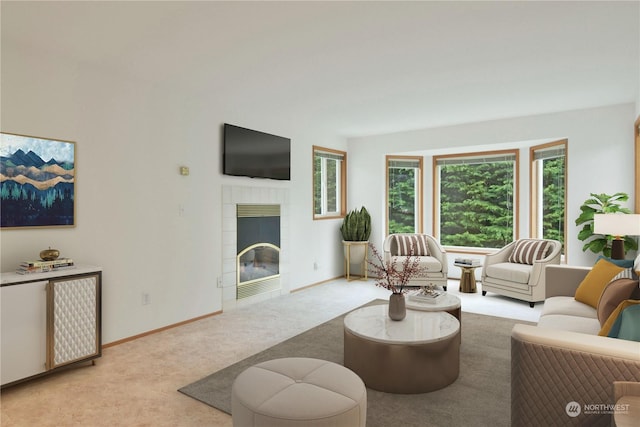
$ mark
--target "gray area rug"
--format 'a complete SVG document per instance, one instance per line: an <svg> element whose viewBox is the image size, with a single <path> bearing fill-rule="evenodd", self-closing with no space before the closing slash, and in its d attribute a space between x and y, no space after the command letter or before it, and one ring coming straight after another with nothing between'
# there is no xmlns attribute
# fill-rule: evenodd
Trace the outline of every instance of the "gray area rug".
<svg viewBox="0 0 640 427"><path fill-rule="evenodd" d="M367 388L367 427L420 426L510 426L510 333L514 324L528 322L463 312L462 316L462 337L459 377L454 383L443 389L428 393L411 395L385 393ZM231 387L236 376L250 366L268 360L285 357L311 357L343 364L343 319L342 315L186 386L178 390L186 395L227 413L231 414ZM370 304L384 303L384 300L374 300Z"/></svg>

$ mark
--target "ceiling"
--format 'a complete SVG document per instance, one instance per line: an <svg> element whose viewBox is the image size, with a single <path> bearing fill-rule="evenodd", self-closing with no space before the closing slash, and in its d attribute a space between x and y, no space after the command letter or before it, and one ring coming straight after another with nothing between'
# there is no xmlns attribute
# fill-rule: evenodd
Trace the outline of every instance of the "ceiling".
<svg viewBox="0 0 640 427"><path fill-rule="evenodd" d="M1 40L103 68L217 102L222 100L235 110L247 105L286 120L310 122L344 136L359 136L600 106L637 101L640 81L640 2L517 2L402 2L394 1L382 2L219 2L215 1L59 2L1 1Z"/></svg>

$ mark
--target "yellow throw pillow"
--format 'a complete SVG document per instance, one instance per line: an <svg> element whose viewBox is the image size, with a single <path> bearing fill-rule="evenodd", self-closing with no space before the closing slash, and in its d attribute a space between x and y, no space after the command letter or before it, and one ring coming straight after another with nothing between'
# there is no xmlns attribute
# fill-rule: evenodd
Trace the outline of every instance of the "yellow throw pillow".
<svg viewBox="0 0 640 427"><path fill-rule="evenodd" d="M594 308L597 308L598 302L604 289L611 280L611 279L624 270L625 269L603 259L600 259L586 276L577 289L574 297L576 301L584 303Z"/></svg>
<svg viewBox="0 0 640 427"><path fill-rule="evenodd" d="M606 320L598 334L600 336L608 336L615 322L618 318L621 312L627 307L635 305L640 304L640 300L626 300L621 302L618 306L611 314L607 320Z"/></svg>

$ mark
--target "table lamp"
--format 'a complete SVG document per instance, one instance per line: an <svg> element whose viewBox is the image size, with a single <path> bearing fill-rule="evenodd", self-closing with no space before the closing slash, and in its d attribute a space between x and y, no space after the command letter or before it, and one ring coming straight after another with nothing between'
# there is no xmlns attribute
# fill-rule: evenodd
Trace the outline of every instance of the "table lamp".
<svg viewBox="0 0 640 427"><path fill-rule="evenodd" d="M636 236L640 235L640 214L619 214L614 213L610 214L594 214L594 233L613 236L612 245L611 258L620 260L625 258L624 247L624 236Z"/></svg>

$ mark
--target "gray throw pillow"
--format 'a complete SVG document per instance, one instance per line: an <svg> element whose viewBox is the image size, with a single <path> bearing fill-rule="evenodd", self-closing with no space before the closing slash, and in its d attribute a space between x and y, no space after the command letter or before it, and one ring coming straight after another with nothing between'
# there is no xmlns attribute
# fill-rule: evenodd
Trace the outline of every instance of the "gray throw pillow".
<svg viewBox="0 0 640 427"><path fill-rule="evenodd" d="M627 278L620 278L611 281L604 289L597 304L597 313L600 324L603 325L612 313L621 302L630 298L639 285L639 281Z"/></svg>

